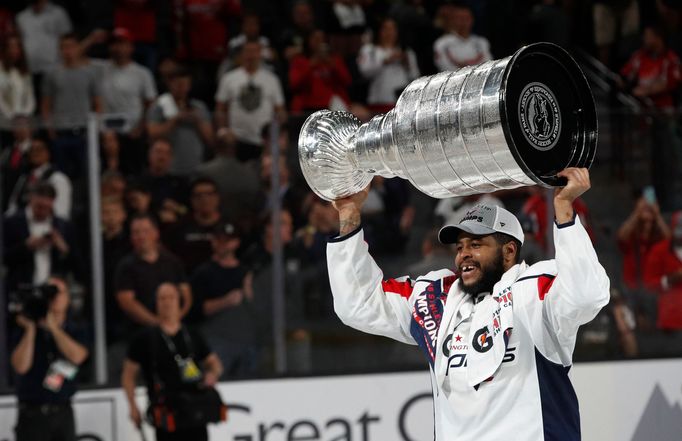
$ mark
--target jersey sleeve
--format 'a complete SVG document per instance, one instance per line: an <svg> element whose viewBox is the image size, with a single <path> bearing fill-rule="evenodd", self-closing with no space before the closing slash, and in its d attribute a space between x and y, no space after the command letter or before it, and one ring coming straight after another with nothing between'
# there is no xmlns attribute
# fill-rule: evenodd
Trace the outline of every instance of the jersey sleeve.
<svg viewBox="0 0 682 441"><path fill-rule="evenodd" d="M327 247L327 254L330 283L334 300L334 309L341 320L347 325L364 332L388 337L404 343L416 344L410 333L413 286L412 281L408 278L393 279L384 281L382 272L369 253L362 229L358 229L350 234L331 240Z"/></svg>
<svg viewBox="0 0 682 441"><path fill-rule="evenodd" d="M566 366L570 365L579 326L591 321L610 300L610 281L604 269L599 262L591 241L578 216L575 216L572 222L554 227L556 277L539 277L538 282L538 296L542 304L543 327L548 334L549 339L542 338L541 342L553 341L555 344L540 348L544 355L556 362L560 362ZM552 345L554 350L549 350Z"/></svg>

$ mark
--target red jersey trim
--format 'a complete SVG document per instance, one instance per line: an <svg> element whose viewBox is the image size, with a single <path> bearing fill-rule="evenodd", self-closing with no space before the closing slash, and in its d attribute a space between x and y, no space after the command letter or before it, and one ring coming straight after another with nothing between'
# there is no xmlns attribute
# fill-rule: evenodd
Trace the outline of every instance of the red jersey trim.
<svg viewBox="0 0 682 441"><path fill-rule="evenodd" d="M556 277L552 276L542 275L538 277L538 293L540 300L544 300L545 296L549 291Z"/></svg>
<svg viewBox="0 0 682 441"><path fill-rule="evenodd" d="M397 294L405 298L409 298L412 292L413 288L411 283L409 279L405 281L398 281L394 279L389 279L382 282L382 287L385 293Z"/></svg>

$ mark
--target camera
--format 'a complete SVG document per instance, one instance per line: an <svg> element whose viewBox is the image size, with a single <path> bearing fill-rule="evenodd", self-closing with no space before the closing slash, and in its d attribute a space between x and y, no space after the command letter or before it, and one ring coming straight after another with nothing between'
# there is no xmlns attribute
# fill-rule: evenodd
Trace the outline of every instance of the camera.
<svg viewBox="0 0 682 441"><path fill-rule="evenodd" d="M46 317L50 303L56 296L58 292L58 287L53 284L41 284L43 285L20 286L16 292L10 294L9 309L11 313L21 314L31 320L36 321Z"/></svg>

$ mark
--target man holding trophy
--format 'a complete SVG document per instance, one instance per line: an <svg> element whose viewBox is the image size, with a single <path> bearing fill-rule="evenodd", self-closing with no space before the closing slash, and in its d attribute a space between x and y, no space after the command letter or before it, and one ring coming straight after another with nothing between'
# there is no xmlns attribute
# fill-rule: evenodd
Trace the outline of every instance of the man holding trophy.
<svg viewBox="0 0 682 441"><path fill-rule="evenodd" d="M588 169L594 157L596 145L596 116L590 90L580 69L564 50L543 42L522 48L512 57L416 80L406 88L394 109L362 125L346 114L322 111L312 115L303 126L299 140L299 156L306 181L319 196L332 201L340 216L340 235L330 240L327 250L329 274L336 312L344 323L359 330L420 346L429 362L435 408L435 441L486 441L556 441L580 441L580 423L577 398L568 376L578 327L591 320L609 300L609 280L571 203L591 187ZM497 206L476 205L457 224L444 226L438 235L441 243L454 245L453 269L437 269L415 279L386 279L370 255L363 237L360 212L374 174L403 177L430 196L443 198L536 184L554 188L556 258L529 266L519 258L524 235L516 216Z"/></svg>

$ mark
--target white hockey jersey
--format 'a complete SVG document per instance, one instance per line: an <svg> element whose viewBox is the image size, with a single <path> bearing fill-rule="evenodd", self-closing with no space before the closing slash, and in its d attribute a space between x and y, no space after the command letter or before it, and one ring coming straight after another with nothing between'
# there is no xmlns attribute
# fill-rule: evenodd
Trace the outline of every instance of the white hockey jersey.
<svg viewBox="0 0 682 441"><path fill-rule="evenodd" d="M330 240L327 249L329 272L336 313L345 324L362 331L389 337L402 342L419 345L429 361L433 391L436 441L580 441L580 424L577 398L568 376L578 327L592 319L609 300L609 280L579 219L575 218L572 222L554 228L556 258L529 266L522 263L508 270L494 288L493 296L502 310L508 314L502 339L486 339L488 328L473 329L477 310L485 304L462 292L455 274L449 270L434 271L415 280L405 278L385 280L382 272L369 254L361 228L345 236ZM494 345L503 346L491 349L502 352L492 375L472 386L470 378L481 372L473 372L469 360L486 352Z"/></svg>

